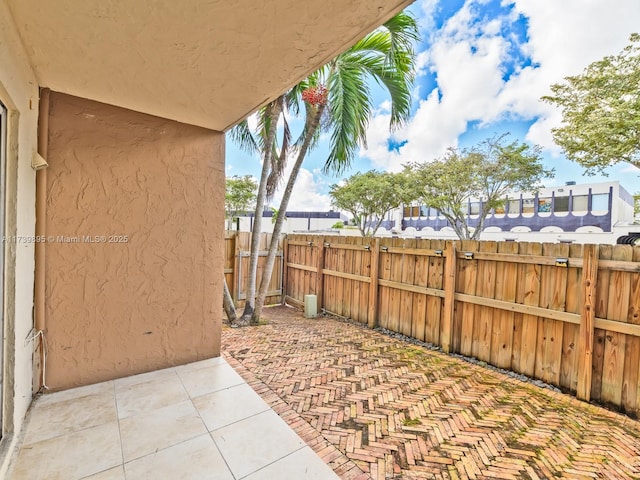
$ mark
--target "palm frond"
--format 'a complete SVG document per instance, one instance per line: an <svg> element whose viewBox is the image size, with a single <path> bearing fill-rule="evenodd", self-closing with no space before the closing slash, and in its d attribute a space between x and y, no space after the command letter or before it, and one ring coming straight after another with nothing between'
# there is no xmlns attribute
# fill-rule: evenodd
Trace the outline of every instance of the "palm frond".
<svg viewBox="0 0 640 480"><path fill-rule="evenodd" d="M250 128L247 120L245 119L234 127L228 132L231 139L241 149L249 153L256 153L260 152L260 147Z"/></svg>
<svg viewBox="0 0 640 480"><path fill-rule="evenodd" d="M347 54L339 57L336 62L336 68L329 79L328 92L328 107L330 111L331 148L323 170L339 173L345 170L350 164L359 145L366 142L366 131L372 108L370 93L366 80L366 71L356 64L351 56Z"/></svg>

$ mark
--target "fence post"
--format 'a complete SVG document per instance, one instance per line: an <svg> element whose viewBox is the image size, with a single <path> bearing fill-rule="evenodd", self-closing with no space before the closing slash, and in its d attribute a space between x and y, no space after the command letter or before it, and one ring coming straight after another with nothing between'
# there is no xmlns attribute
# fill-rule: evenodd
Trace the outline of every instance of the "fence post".
<svg viewBox="0 0 640 480"><path fill-rule="evenodd" d="M237 230L233 238L234 246L234 256L233 279L231 288L232 290L232 297L235 305L237 308L239 292L240 273L239 271L241 259L240 256L240 243L239 239L240 233Z"/></svg>
<svg viewBox="0 0 640 480"><path fill-rule="evenodd" d="M444 289L444 302L441 327L441 345L444 352L450 353L451 349L453 330L454 306L456 271L456 251L454 241L447 242L445 253Z"/></svg>
<svg viewBox="0 0 640 480"><path fill-rule="evenodd" d="M282 250L283 254L282 263L282 285L281 300L281 304L285 304L286 300L288 275L288 269L287 265L288 259L288 236L289 235L285 234L282 240Z"/></svg>
<svg viewBox="0 0 640 480"><path fill-rule="evenodd" d="M598 254L599 250L597 245L585 245L583 252L582 289L583 304L581 308L581 317L579 331L579 335L577 365L577 384L576 395L578 399L589 401L590 397L592 377L592 372L595 310L596 304L596 287L598 264Z"/></svg>
<svg viewBox="0 0 640 480"><path fill-rule="evenodd" d="M319 237L319 242L317 246L317 261L316 268L317 266L316 281L317 309L321 312L323 308L324 304L323 300L324 298L324 278L323 274L325 254L325 236Z"/></svg>
<svg viewBox="0 0 640 480"><path fill-rule="evenodd" d="M368 318L368 327L372 329L378 327L378 288L379 264L380 238L372 238L370 245L370 278L369 299Z"/></svg>

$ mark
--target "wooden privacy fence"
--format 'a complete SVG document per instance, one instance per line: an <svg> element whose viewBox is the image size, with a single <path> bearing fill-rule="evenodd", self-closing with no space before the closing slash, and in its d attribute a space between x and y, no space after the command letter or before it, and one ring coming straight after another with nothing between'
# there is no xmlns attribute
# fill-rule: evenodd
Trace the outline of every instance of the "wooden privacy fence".
<svg viewBox="0 0 640 480"><path fill-rule="evenodd" d="M228 286L237 308L243 308L246 299L247 285L250 257L250 246L251 236L250 232L226 231L225 236L225 260L224 273ZM281 238L268 291L265 304L281 303L283 294L283 255ZM257 281L259 285L269 245L271 241L272 234L262 233L260 241L260 250Z"/></svg>
<svg viewBox="0 0 640 480"><path fill-rule="evenodd" d="M301 305L305 294L317 294L319 307L328 312L353 319L373 327L378 326L441 346L443 350L475 357L490 364L530 376L572 392L585 401L591 399L618 406L628 413L637 414L640 406L640 248L626 245L585 245L460 241L417 239L326 237L310 235L289 235L284 244L286 301Z"/></svg>

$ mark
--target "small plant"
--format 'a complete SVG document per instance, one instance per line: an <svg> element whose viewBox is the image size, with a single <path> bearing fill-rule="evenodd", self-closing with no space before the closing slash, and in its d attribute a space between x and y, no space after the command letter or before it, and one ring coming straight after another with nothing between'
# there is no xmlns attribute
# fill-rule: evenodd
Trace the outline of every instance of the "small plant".
<svg viewBox="0 0 640 480"><path fill-rule="evenodd" d="M419 419L405 418L403 421L403 425L406 426L416 426L421 424L421 422Z"/></svg>
<svg viewBox="0 0 640 480"><path fill-rule="evenodd" d="M334 223L331 228L336 229L340 229L344 228L344 223L341 221L337 221L339 222Z"/></svg>

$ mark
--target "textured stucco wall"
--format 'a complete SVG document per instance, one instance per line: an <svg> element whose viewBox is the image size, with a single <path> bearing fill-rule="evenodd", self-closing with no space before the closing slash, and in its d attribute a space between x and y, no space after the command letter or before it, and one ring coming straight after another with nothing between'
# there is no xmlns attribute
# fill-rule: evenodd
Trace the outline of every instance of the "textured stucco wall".
<svg viewBox="0 0 640 480"><path fill-rule="evenodd" d="M8 237L25 238L33 235L35 227L35 173L30 166L31 157L37 146L38 94L37 82L6 4L0 0L0 101L7 107L9 119L5 193L5 232ZM3 407L4 412L3 437L0 441L0 478L5 478L6 468L32 398L32 373L33 343L29 334L32 327L34 253L33 244L10 242L3 242L0 246L5 252L4 298L1 306L4 310L4 331L0 336L5 348L4 377L5 401Z"/></svg>
<svg viewBox="0 0 640 480"><path fill-rule="evenodd" d="M51 92L47 186L46 305L46 326L48 347L47 384L53 390L69 388L219 355L221 281L223 277L223 242L224 134L78 98Z"/></svg>

